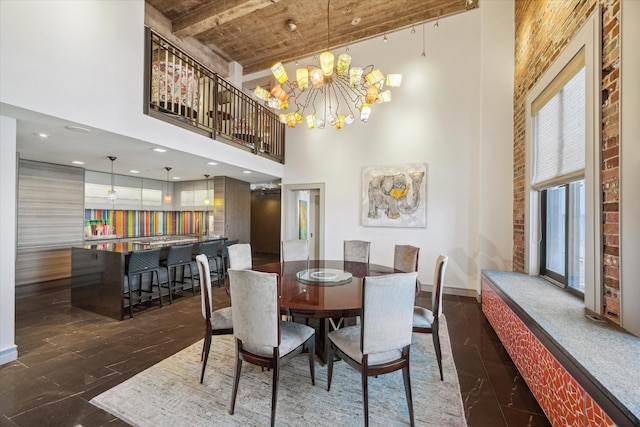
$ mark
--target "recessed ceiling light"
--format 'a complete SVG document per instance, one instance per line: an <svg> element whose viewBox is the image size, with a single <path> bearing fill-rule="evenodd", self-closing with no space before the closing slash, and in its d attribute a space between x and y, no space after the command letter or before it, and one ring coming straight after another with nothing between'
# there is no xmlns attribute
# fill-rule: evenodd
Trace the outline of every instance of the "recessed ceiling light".
<svg viewBox="0 0 640 427"><path fill-rule="evenodd" d="M90 133L91 131L92 130L82 127L73 125L72 125L65 126L66 129L74 132L83 133Z"/></svg>
<svg viewBox="0 0 640 427"><path fill-rule="evenodd" d="M171 179L175 180L179 180L181 178L179 177L175 176Z"/></svg>
<svg viewBox="0 0 640 427"><path fill-rule="evenodd" d="M162 148L157 147L152 149L153 151L163 153L167 152L167 150L163 148Z"/></svg>
<svg viewBox="0 0 640 427"><path fill-rule="evenodd" d="M39 137L42 138L47 138L51 135L44 133L35 132L34 134L33 132L34 135Z"/></svg>
<svg viewBox="0 0 640 427"><path fill-rule="evenodd" d="M218 163L214 162L208 162L207 164L214 166L218 165Z"/></svg>
<svg viewBox="0 0 640 427"><path fill-rule="evenodd" d="M75 160L70 163L80 165L82 165L86 163L82 161L80 161Z"/></svg>
<svg viewBox="0 0 640 427"><path fill-rule="evenodd" d="M136 174L140 172L137 170L131 170L128 172Z"/></svg>
<svg viewBox="0 0 640 427"><path fill-rule="evenodd" d="M246 170L244 171L242 172L246 174L251 174L251 171Z"/></svg>

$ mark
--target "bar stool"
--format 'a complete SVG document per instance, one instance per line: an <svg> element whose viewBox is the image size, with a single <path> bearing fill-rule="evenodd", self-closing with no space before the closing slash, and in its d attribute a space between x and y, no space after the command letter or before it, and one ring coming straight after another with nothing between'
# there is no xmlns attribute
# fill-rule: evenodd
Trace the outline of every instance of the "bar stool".
<svg viewBox="0 0 640 427"><path fill-rule="evenodd" d="M170 246L168 252L167 259L164 264L167 270L167 286L169 293L169 300L171 305L173 293L176 289L184 290L185 278L185 267L188 267L192 293L195 297L195 285L193 281L192 258L193 244L186 244L188 245ZM177 270L179 266L181 269L181 281L177 282Z"/></svg>
<svg viewBox="0 0 640 427"><path fill-rule="evenodd" d="M209 261L209 265L211 277L213 277L214 271L216 274L216 280L218 287L222 284L222 258L220 255L220 248L222 239L216 239L218 240L206 241L200 244L199 250L199 254L203 254L206 255Z"/></svg>
<svg viewBox="0 0 640 427"><path fill-rule="evenodd" d="M227 275L227 271L229 267L229 258L228 247L236 244L240 241L237 239L233 240L225 240L223 243L221 253L223 273L223 279L226 279Z"/></svg>
<svg viewBox="0 0 640 427"><path fill-rule="evenodd" d="M124 291L123 297L129 300L129 306L130 318L133 318L133 307L134 303L140 303L143 301L142 292L150 294L150 299L154 298L153 286L158 287L158 295L160 302L160 307L162 307L162 296L159 273L160 267L160 248L155 249L132 251L129 261L126 272ZM150 272L150 282L149 290L143 289L143 279ZM137 291L138 295L135 297L133 291ZM156 280L154 285L154 272ZM137 278L137 283L132 279Z"/></svg>

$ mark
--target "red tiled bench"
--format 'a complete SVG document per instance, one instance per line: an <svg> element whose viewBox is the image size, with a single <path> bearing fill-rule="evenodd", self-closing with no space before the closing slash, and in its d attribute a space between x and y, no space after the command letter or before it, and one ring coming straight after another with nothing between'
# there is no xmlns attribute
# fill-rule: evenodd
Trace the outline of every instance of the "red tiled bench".
<svg viewBox="0 0 640 427"><path fill-rule="evenodd" d="M541 286L536 291L540 304L544 304L548 284L535 284L536 279L546 283L541 279L517 273L482 271L482 309L515 364L550 421L555 426L638 426L638 418L616 398L583 366L535 320L501 287L499 282L501 278L507 278L513 290L513 280L518 280L522 275L523 286ZM602 348L603 357L613 349ZM598 346L597 342L588 345ZM635 337L630 336L632 344ZM640 384L636 383L636 387L640 388ZM554 293L553 288L548 291Z"/></svg>

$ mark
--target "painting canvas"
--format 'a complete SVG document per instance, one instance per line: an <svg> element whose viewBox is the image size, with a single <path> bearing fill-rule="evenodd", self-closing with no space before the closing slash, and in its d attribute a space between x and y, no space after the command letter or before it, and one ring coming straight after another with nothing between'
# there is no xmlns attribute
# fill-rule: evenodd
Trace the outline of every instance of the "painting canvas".
<svg viewBox="0 0 640 427"><path fill-rule="evenodd" d="M399 227L421 228L426 226L426 183L427 167L426 163L389 166L376 166L364 168L362 176L362 226Z"/></svg>
<svg viewBox="0 0 640 427"><path fill-rule="evenodd" d="M307 214L307 200L299 200L299 239L303 240L307 240L307 229L308 225Z"/></svg>

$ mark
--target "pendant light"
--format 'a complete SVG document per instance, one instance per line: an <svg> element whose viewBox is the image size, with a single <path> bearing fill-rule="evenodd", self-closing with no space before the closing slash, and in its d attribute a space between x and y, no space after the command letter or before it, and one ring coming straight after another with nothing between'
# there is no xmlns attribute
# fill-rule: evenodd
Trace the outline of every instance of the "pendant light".
<svg viewBox="0 0 640 427"><path fill-rule="evenodd" d="M165 167L165 168L167 172L167 191L164 196L164 202L167 203L171 203L172 199L172 197L169 191L169 171L173 168L169 167Z"/></svg>
<svg viewBox="0 0 640 427"><path fill-rule="evenodd" d="M114 166L113 162L118 158L113 156L108 156L108 157L111 162L111 187L109 191L108 189L107 199L113 202L115 202L116 198L116 192L114 188Z"/></svg>
<svg viewBox="0 0 640 427"><path fill-rule="evenodd" d="M204 199L203 202L205 205L209 205L210 204L209 189L209 187L208 182L210 174L205 174L206 182L206 194Z"/></svg>

